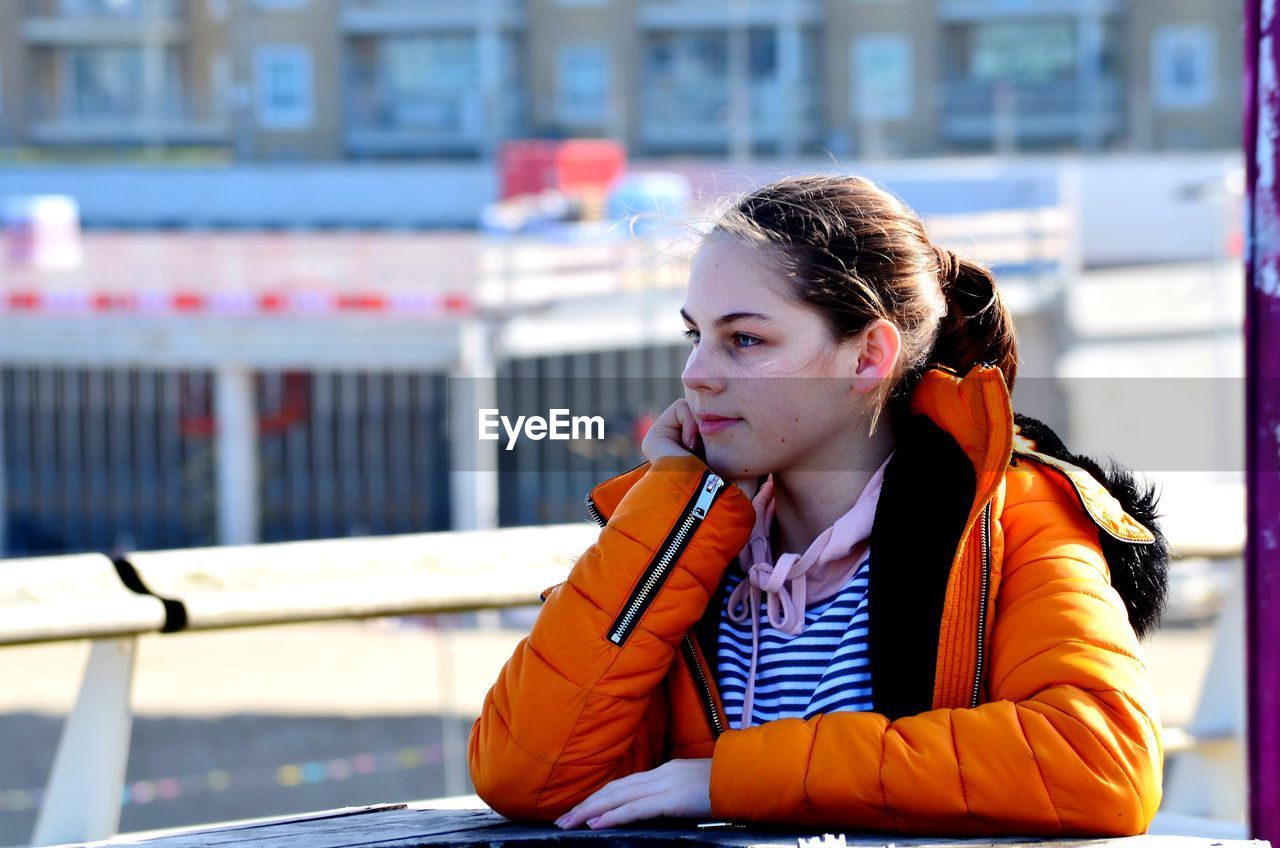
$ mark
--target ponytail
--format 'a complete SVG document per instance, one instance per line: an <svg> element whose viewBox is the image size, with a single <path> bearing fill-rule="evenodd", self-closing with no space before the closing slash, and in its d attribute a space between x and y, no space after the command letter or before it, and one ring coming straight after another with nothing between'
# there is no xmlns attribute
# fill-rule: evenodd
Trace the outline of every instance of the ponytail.
<svg viewBox="0 0 1280 848"><path fill-rule="evenodd" d="M1017 342L1013 319L998 289L995 278L988 269L972 261L958 257L947 248L933 245L933 249L938 258L939 279L947 305L947 311L939 323L938 334L929 359L951 367L963 374L976 365L983 363L994 365L1002 371L1008 390L1012 393L1017 371Z"/></svg>

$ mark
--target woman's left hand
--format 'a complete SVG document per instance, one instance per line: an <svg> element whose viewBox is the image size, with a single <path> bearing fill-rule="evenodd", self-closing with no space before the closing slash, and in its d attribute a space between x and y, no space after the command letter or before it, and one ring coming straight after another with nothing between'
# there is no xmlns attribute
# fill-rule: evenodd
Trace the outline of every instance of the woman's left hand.
<svg viewBox="0 0 1280 848"><path fill-rule="evenodd" d="M635 821L660 817L705 818L711 815L710 792L711 758L671 760L649 771L639 772L610 782L555 821L563 829L576 828L584 822L593 829L616 826Z"/></svg>

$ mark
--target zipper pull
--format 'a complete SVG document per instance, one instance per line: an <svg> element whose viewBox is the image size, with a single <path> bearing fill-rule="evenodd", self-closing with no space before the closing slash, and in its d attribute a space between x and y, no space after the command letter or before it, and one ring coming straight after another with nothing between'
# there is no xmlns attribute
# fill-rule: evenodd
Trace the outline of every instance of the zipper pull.
<svg viewBox="0 0 1280 848"><path fill-rule="evenodd" d="M708 478L704 486L694 507L693 514L699 519L704 518L716 493L724 484L724 480L717 475L711 474Z"/></svg>

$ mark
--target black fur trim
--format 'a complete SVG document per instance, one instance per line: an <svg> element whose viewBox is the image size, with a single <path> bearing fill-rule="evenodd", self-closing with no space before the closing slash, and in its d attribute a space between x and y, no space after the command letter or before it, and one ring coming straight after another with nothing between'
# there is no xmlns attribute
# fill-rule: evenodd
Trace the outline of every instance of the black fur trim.
<svg viewBox="0 0 1280 848"><path fill-rule="evenodd" d="M1112 584L1125 602L1131 624L1139 638L1143 638L1158 628L1167 604L1169 548L1168 542L1159 525L1158 498L1154 483L1141 487L1131 468L1110 455L1103 458L1105 465L1089 456L1071 453L1054 431L1041 421L1016 412L1014 420L1022 435L1034 443L1036 450L1084 469L1116 498L1127 513L1149 530L1156 539L1153 544L1136 544L1122 541L1105 532L1099 532L1101 547L1110 571Z"/></svg>

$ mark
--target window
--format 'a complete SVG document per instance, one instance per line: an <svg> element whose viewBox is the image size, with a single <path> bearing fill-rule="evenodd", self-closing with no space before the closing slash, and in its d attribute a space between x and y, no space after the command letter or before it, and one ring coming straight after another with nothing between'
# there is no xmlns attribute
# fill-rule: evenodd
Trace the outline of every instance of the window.
<svg viewBox="0 0 1280 848"><path fill-rule="evenodd" d="M853 101L852 106L853 115L862 120L901 120L910 117L913 107L912 45L907 36L892 34L875 34L858 37L851 46L851 65Z"/></svg>
<svg viewBox="0 0 1280 848"><path fill-rule="evenodd" d="M63 114L78 119L127 119L141 117L146 107L144 51L135 47L77 47L68 49L63 55ZM176 50L171 48L164 51L164 67L159 106L164 113L173 114L181 111L181 60Z"/></svg>
<svg viewBox="0 0 1280 848"><path fill-rule="evenodd" d="M213 56L211 67L211 84L213 99L219 111L226 109L233 95L233 81L230 57L225 53L220 51Z"/></svg>
<svg viewBox="0 0 1280 848"><path fill-rule="evenodd" d="M142 96L143 57L140 48L79 48L68 51L69 77L67 112L77 118L94 118L116 116L136 116L141 112Z"/></svg>
<svg viewBox="0 0 1280 848"><path fill-rule="evenodd" d="M1047 82L1076 78L1078 63L1077 29L1074 22L1064 21L1030 23L1016 22L980 24L961 35L968 38L967 67L963 69L967 78L986 82L1003 81L1027 83Z"/></svg>
<svg viewBox="0 0 1280 848"><path fill-rule="evenodd" d="M748 64L750 78L754 81L771 79L777 75L778 69L778 39L774 29L750 28L748 42Z"/></svg>
<svg viewBox="0 0 1280 848"><path fill-rule="evenodd" d="M557 71L557 110L560 120L570 124L603 124L607 117L609 89L609 77L608 54L603 46L591 44L565 45L559 53Z"/></svg>
<svg viewBox="0 0 1280 848"><path fill-rule="evenodd" d="M646 46L646 68L649 73L666 78L683 79L723 80L727 73L727 39L724 32L709 32L661 33L651 38Z"/></svg>
<svg viewBox="0 0 1280 848"><path fill-rule="evenodd" d="M1211 104L1216 88L1216 53L1213 34L1209 26L1200 24L1179 24L1160 27L1153 36L1152 65L1151 71L1154 99L1158 108L1173 111L1205 108Z"/></svg>
<svg viewBox="0 0 1280 848"><path fill-rule="evenodd" d="M307 48L297 45L273 45L259 48L255 57L255 78L257 98L257 116L260 126L271 129L302 129L310 126L313 120L313 103L312 58Z"/></svg>
<svg viewBox="0 0 1280 848"><path fill-rule="evenodd" d="M378 99L382 106L382 118L394 125L456 133L478 131L482 117L480 91L478 46L475 38L469 35L442 34L387 38L381 46L377 79Z"/></svg>
<svg viewBox="0 0 1280 848"><path fill-rule="evenodd" d="M308 0L252 0L252 5L258 9L270 11L279 10L294 10L301 9L306 6Z"/></svg>

